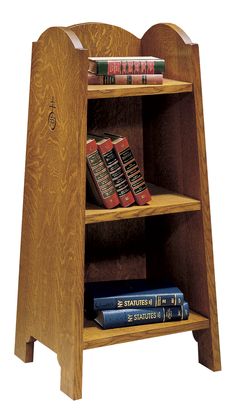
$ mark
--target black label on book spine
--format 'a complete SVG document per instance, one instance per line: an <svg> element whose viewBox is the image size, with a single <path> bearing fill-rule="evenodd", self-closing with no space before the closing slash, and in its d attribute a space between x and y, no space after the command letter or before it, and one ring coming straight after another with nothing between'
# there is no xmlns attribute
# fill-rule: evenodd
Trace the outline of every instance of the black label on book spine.
<svg viewBox="0 0 236 413"><path fill-rule="evenodd" d="M125 164L133 159L134 159L134 157L129 147L124 150L125 151L120 152L120 156L123 163L124 164Z"/></svg>
<svg viewBox="0 0 236 413"><path fill-rule="evenodd" d="M125 170L128 171L129 171L135 166L137 166L137 162L135 160L131 162L126 166L125 165ZM132 172L133 174L133 171Z"/></svg>
<svg viewBox="0 0 236 413"><path fill-rule="evenodd" d="M132 184L132 188L135 188L140 185L143 184L144 180L143 179L139 180L139 181Z"/></svg>
<svg viewBox="0 0 236 413"><path fill-rule="evenodd" d="M139 167L137 166L129 172L127 174L128 177L139 171Z"/></svg>
<svg viewBox="0 0 236 413"><path fill-rule="evenodd" d="M120 197L128 193L130 190L130 189L128 185L123 189L117 190L118 196L120 196Z"/></svg>
<svg viewBox="0 0 236 413"><path fill-rule="evenodd" d="M141 178L142 178L142 176L140 172L136 173L135 175L130 178L130 181L131 183L136 181Z"/></svg>
<svg viewBox="0 0 236 413"><path fill-rule="evenodd" d="M97 151L93 153L89 155L88 154L88 159L92 167L96 165L100 162L101 162L101 158L98 152L99 151Z"/></svg>
<svg viewBox="0 0 236 413"><path fill-rule="evenodd" d="M117 162L113 162L115 163L113 164L109 167L109 172L111 173L117 170L119 166L118 160Z"/></svg>
<svg viewBox="0 0 236 413"><path fill-rule="evenodd" d="M126 180L123 174L121 175L120 176L120 177L113 181L115 185L116 186L121 184L126 183Z"/></svg>
<svg viewBox="0 0 236 413"><path fill-rule="evenodd" d="M137 194L141 192L146 189L146 186L144 182L142 185L134 190L134 193Z"/></svg>
<svg viewBox="0 0 236 413"><path fill-rule="evenodd" d="M120 184L116 185L115 186L117 191L121 190L122 189L128 185L126 181L127 180L123 180Z"/></svg>
<svg viewBox="0 0 236 413"><path fill-rule="evenodd" d="M118 163L115 153L113 149L111 150L102 156L104 156L104 159L108 167L115 161L117 161Z"/></svg>
<svg viewBox="0 0 236 413"><path fill-rule="evenodd" d="M122 174L123 176L123 173L121 168L120 166L112 173L111 174L111 178L114 180L121 176Z"/></svg>

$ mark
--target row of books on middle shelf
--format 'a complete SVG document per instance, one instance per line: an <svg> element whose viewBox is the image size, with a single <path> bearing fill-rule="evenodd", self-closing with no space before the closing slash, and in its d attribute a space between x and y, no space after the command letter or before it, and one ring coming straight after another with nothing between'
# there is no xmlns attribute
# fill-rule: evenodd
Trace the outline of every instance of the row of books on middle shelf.
<svg viewBox="0 0 236 413"><path fill-rule="evenodd" d="M119 205L123 207L127 207L131 205L135 202L139 205L143 205L151 200L151 196L139 167L131 149L127 138L125 137L104 132L103 136L92 134L88 134L87 139L86 151L87 163L87 190L88 196L94 203L107 208L113 208Z"/></svg>
<svg viewBox="0 0 236 413"><path fill-rule="evenodd" d="M165 67L165 60L154 56L136 56L132 57L89 57L88 85L101 85L105 84L110 85L122 85L129 84L137 85L142 84L157 85L163 83L163 75Z"/></svg>
<svg viewBox="0 0 236 413"><path fill-rule="evenodd" d="M157 323L173 321L187 320L189 316L189 306L187 301L185 300L184 295L176 286L171 286L159 288L156 283L145 280L125 280L121 281L95 282L85 284L85 311L87 319L92 319L104 329L153 323Z"/></svg>

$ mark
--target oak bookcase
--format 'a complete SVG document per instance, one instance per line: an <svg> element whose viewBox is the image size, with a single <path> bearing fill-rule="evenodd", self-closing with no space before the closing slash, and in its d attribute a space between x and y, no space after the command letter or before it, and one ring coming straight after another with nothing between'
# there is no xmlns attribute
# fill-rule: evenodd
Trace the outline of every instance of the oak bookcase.
<svg viewBox="0 0 236 413"><path fill-rule="evenodd" d="M82 398L82 357L84 349L192 330L198 344L199 362L214 371L221 370L210 216L198 45L193 43L181 29L172 24L158 24L150 28L141 39L118 27L97 23L85 23L66 28L60 27L49 28L33 43L28 126L19 285L15 353L25 362L32 362L34 342L38 340L56 352L61 369L61 390L74 399ZM168 279L182 289L191 307L190 318L185 321L104 330L84 318L84 282L126 278L154 278L158 280ZM86 167L85 146L87 130L99 133L105 130L127 136L152 192L152 200L148 205L108 210L86 203ZM153 55L167 60L164 85L87 86L88 56L130 56Z"/></svg>

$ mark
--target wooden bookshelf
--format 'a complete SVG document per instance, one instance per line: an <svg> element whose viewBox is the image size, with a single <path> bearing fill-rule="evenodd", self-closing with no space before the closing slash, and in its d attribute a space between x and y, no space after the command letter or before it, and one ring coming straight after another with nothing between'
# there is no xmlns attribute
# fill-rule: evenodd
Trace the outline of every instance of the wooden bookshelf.
<svg viewBox="0 0 236 413"><path fill-rule="evenodd" d="M88 85L88 99L99 99L119 97L140 96L150 95L165 94L179 93L192 92L192 85L190 82L186 82L168 79L164 79L164 80L162 85Z"/></svg>
<svg viewBox="0 0 236 413"><path fill-rule="evenodd" d="M85 320L85 324L83 337L84 349L88 349L131 341L171 334L189 331L202 330L209 328L209 319L191 311L188 320L179 321L164 323L150 324L104 330L92 321Z"/></svg>
<svg viewBox="0 0 236 413"><path fill-rule="evenodd" d="M120 27L97 23L87 23L68 27L54 27L47 30L33 43L23 213L18 299L15 348L15 354L25 362L33 361L34 342L38 340L56 353L61 369L61 390L74 399L82 398L82 365L84 349L192 330L198 345L199 362L214 371L221 369L210 215L198 45L193 43L181 29L171 24L158 24L150 28L140 39ZM84 319L84 285L89 282L125 279L129 278L153 279L160 283L167 279L182 290L191 310L189 320L105 330ZM137 161L151 189L152 200L148 205L108 210L86 203L86 132L100 133L105 130L127 136ZM87 86L88 56L146 56L158 56L167 60L164 85Z"/></svg>
<svg viewBox="0 0 236 413"><path fill-rule="evenodd" d="M152 200L147 204L143 206L134 205L128 208L124 208L120 207L112 209L106 209L87 203L85 214L85 223L88 224L102 222L136 218L166 214L195 211L199 211L201 209L201 205L200 201L189 197L178 194L176 194L154 185L149 185L150 192L152 196Z"/></svg>

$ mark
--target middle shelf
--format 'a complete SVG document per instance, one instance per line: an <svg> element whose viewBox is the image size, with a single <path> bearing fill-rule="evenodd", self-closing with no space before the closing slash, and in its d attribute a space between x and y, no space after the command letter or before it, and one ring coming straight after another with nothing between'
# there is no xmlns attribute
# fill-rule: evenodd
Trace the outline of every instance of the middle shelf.
<svg viewBox="0 0 236 413"><path fill-rule="evenodd" d="M171 192L163 188L150 184L148 185L153 199L147 204L143 206L136 205L126 208L120 207L112 209L107 209L91 204L87 203L85 214L85 223L89 224L110 221L114 221L126 219L137 218L148 216L160 215L165 214L185 212L196 211L201 210L201 203L199 200L176 193Z"/></svg>

